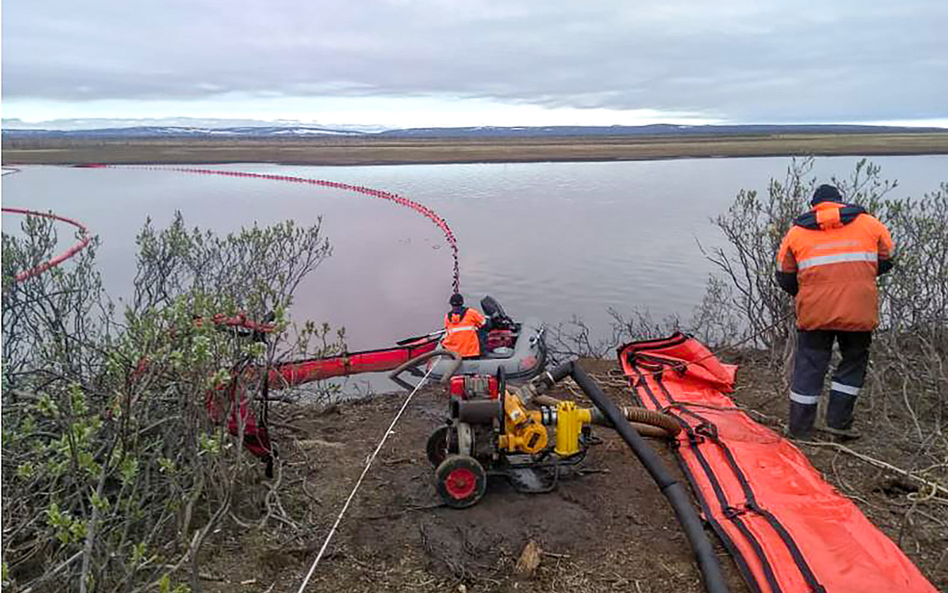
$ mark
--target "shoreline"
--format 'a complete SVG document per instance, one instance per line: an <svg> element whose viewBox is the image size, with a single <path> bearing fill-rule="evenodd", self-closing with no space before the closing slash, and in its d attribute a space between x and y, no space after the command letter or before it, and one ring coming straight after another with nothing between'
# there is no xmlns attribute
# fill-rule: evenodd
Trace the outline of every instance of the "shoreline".
<svg viewBox="0 0 948 593"><path fill-rule="evenodd" d="M948 132L931 133L829 134L786 134L766 136L719 136L669 137L639 136L558 138L424 139L307 139L299 140L247 139L205 140L183 139L7 139L3 141L3 165L72 165L90 163L125 165L155 164L170 165L265 163L292 166L352 166L450 164L641 161L699 158L737 158L803 156L916 156L948 154Z"/></svg>

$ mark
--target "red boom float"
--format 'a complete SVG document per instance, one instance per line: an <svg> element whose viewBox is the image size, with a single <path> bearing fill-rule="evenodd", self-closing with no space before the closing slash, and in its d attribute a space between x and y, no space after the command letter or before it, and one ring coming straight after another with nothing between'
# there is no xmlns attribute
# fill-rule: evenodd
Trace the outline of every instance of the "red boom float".
<svg viewBox="0 0 948 593"><path fill-rule="evenodd" d="M64 252L46 262L40 264L31 269L18 273L15 277L15 282L21 282L27 279L38 275L60 264L76 254L88 245L90 240L86 226L72 219L57 215L50 212L42 212L20 208L4 207L1 212L8 213L19 214L36 216L59 221L64 222L78 228L81 232L80 240Z"/></svg>
<svg viewBox="0 0 948 593"><path fill-rule="evenodd" d="M307 184L354 192L367 196L386 200L412 209L432 221L442 232L452 252L453 262L453 292L460 292L458 249L456 239L446 221L429 208L420 203L392 192L338 182L293 176L234 171L185 167L123 166L92 164L81 165L87 168L136 168L148 170L167 171L173 171L194 174L215 175L228 177L251 178Z"/></svg>

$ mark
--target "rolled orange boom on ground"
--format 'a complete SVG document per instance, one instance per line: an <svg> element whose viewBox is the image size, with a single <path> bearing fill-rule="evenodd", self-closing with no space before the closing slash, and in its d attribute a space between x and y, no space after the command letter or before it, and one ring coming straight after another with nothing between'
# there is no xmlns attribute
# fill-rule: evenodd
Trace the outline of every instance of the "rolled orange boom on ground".
<svg viewBox="0 0 948 593"><path fill-rule="evenodd" d="M675 415L684 430L678 436L675 451L708 520L734 558L752 590L764 593L809 591L831 593L933 593L937 592L902 551L869 521L854 504L828 484L793 444L750 418L726 394L733 390L735 366L721 364L702 343L678 332L665 339L629 343L618 349L619 361L639 401L647 408Z"/></svg>

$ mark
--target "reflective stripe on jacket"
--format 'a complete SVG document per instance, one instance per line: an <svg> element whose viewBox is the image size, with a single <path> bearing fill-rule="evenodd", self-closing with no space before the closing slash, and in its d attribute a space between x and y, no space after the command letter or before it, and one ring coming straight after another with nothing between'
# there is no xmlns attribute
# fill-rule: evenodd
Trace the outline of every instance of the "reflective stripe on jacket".
<svg viewBox="0 0 948 593"><path fill-rule="evenodd" d="M879 221L860 208L836 202L820 202L814 209L798 218L783 240L778 255L778 270L784 274L795 274L799 289L795 296L797 327L802 330L829 329L849 331L871 331L878 325L878 295L876 283L880 262L887 262L891 256L893 245L888 229Z"/></svg>
<svg viewBox="0 0 948 593"><path fill-rule="evenodd" d="M485 317L474 308L466 308L461 315L450 312L445 316L445 337L442 341L442 345L445 349L453 351L464 357L475 357L480 355L480 346L477 331L486 321Z"/></svg>

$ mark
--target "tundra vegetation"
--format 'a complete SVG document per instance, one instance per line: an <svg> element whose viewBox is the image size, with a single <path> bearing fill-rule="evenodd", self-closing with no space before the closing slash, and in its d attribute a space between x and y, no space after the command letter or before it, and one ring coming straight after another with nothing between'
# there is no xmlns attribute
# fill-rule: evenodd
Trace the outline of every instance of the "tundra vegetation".
<svg viewBox="0 0 948 593"><path fill-rule="evenodd" d="M227 419L236 403L230 392L245 393L257 419L264 414L262 371L285 357L328 355L343 349L343 333L311 322L296 328L285 315L299 282L332 252L318 224L303 229L289 222L266 228L253 227L224 237L187 228L179 213L169 227L158 231L148 222L137 236L137 269L133 292L121 310L105 295L95 263L96 242L65 264L17 284L13 276L53 257L57 242L53 225L45 218L27 217L22 240L3 234L2 386L3 542L3 590L30 591L200 591L199 557L208 536L226 522L257 527L286 518L280 499L282 466L277 459L275 479L257 485L263 472L259 462L241 449L243 421L236 436L208 413L209 404ZM276 329L263 340L243 330L210 322L215 315L239 313L258 321L272 312Z"/></svg>
<svg viewBox="0 0 948 593"><path fill-rule="evenodd" d="M645 160L662 158L779 156L788 155L908 155L948 153L948 133L941 131L914 133L845 133L707 134L691 136L662 135L578 136L542 136L507 138L476 137L432 138L351 137L206 139L180 138L3 138L5 162L20 164L133 163L157 164L262 162L307 165L345 165L451 163Z"/></svg>

